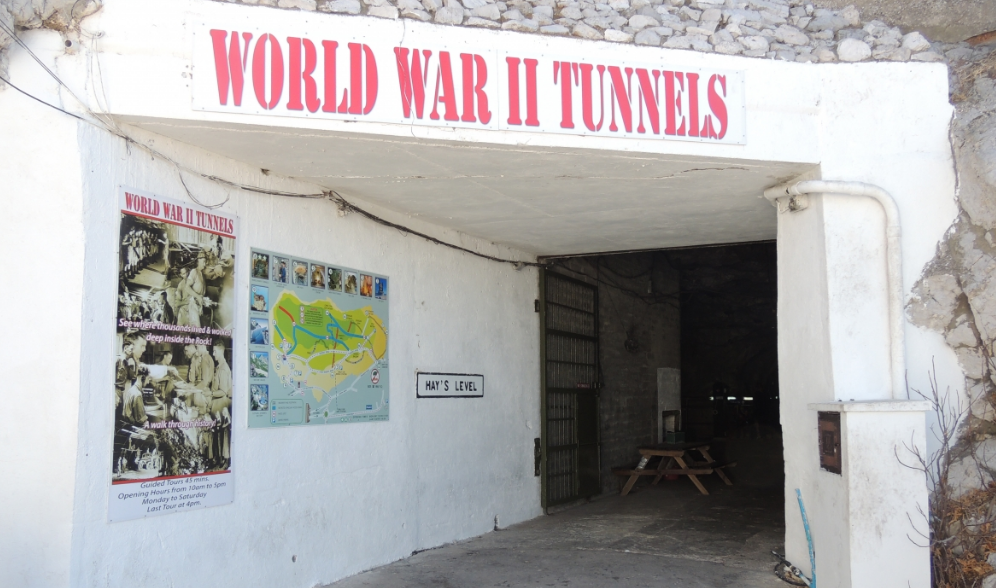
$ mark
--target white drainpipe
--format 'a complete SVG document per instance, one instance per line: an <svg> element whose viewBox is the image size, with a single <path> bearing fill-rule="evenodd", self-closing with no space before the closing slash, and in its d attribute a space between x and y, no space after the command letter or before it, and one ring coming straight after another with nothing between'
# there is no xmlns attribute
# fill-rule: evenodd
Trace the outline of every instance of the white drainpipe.
<svg viewBox="0 0 996 588"><path fill-rule="evenodd" d="M782 211L793 211L803 209L806 204L798 203L794 197L817 193L862 196L873 198L882 206L886 217L887 252L887 266L889 297L890 341L892 398L897 399L906 399L906 380L904 329L904 293L902 272L901 232L899 210L892 196L882 188L865 183L853 182L811 180L769 188L763 195L777 207L777 199L790 198L788 205Z"/></svg>

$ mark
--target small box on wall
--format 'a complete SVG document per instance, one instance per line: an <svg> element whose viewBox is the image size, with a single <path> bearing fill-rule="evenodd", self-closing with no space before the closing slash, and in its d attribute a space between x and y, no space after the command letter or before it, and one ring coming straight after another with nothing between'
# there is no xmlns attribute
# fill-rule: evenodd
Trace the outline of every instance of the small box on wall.
<svg viewBox="0 0 996 588"><path fill-rule="evenodd" d="M821 469L837 474L842 474L841 433L841 421L839 412L826 412L820 411L818 415L818 428L820 461Z"/></svg>

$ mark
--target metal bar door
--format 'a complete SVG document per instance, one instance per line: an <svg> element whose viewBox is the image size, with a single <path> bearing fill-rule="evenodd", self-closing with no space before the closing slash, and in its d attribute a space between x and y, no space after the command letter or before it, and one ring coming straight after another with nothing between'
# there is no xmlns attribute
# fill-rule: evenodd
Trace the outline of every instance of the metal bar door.
<svg viewBox="0 0 996 588"><path fill-rule="evenodd" d="M543 443L542 483L544 508L595 495L601 492L600 472L599 403L598 292L595 286L545 270L541 274L541 292L543 297L541 320Z"/></svg>

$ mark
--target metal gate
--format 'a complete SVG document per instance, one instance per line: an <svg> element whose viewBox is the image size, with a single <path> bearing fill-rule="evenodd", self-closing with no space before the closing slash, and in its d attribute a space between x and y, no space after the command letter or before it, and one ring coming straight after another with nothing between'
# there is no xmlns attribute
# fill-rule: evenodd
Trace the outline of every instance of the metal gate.
<svg viewBox="0 0 996 588"><path fill-rule="evenodd" d="M541 274L541 291L543 298L541 311L542 339L541 343L543 433L542 479L544 508L595 495L601 492L600 473L599 405L598 288L583 282L544 270Z"/></svg>

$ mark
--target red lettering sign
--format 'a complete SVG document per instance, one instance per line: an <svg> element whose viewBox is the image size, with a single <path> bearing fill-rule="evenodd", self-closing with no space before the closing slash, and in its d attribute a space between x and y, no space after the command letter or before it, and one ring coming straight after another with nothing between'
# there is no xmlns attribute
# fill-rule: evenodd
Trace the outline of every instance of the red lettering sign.
<svg viewBox="0 0 996 588"><path fill-rule="evenodd" d="M276 37L268 33L261 36L257 42L253 54L253 69L252 74L254 91L260 106L271 111L279 102L284 84L282 51ZM270 100L266 99L265 94L267 89L266 84L267 72L270 80L269 88L270 92ZM270 50L270 61L266 61L266 49L269 44Z"/></svg>
<svg viewBox="0 0 996 588"><path fill-rule="evenodd" d="M403 113L405 118L411 118L413 110L417 119L422 119L425 101L428 70L429 61L433 51L421 50L421 59L419 49L412 50L410 65L408 59L409 49L397 46L394 50L395 54L402 100Z"/></svg>
<svg viewBox="0 0 996 588"><path fill-rule="evenodd" d="M601 65L596 66L599 76L598 94L600 111L598 124L594 123L593 112L593 91L592 74L595 68L590 64L580 63L582 95L582 115L586 128L590 131L597 131L601 129L604 121L604 78L605 66Z"/></svg>
<svg viewBox="0 0 996 588"><path fill-rule="evenodd" d="M684 90L684 74L680 72L664 71L666 107L666 123L665 134L675 136L684 136L686 132L685 118L682 113L682 94Z"/></svg>
<svg viewBox="0 0 996 588"><path fill-rule="evenodd" d="M570 62L554 61L554 84L558 84L558 73L560 77L561 93L561 108L562 116L560 126L561 128L570 129L574 129L573 114L572 87L578 84L578 64Z"/></svg>
<svg viewBox="0 0 996 588"><path fill-rule="evenodd" d="M348 113L356 115L363 114L369 114L373 108L376 101L378 89L378 78L376 62L372 50L366 44L348 43L350 54L350 89L353 94Z"/></svg>
<svg viewBox="0 0 996 588"><path fill-rule="evenodd" d="M679 139L733 143L744 141L743 74L698 68L680 68L661 64L540 57L476 48L449 49L444 45L415 48L396 46L392 41L364 40L346 35L328 40L306 33L209 29L209 35L201 36L195 59L213 64L214 78L207 93L199 75L195 83L195 107L211 110L368 120L392 124L412 123L510 130L537 130L612 137ZM394 59L398 86L391 84L381 97L378 59ZM256 101L250 105L242 100L248 75ZM656 54L636 49L632 56L652 60Z"/></svg>
<svg viewBox="0 0 996 588"><path fill-rule="evenodd" d="M246 73L251 48L251 75L253 90L259 106L265 110L308 111L356 115L369 115L376 104L379 86L376 57L370 46L360 43L348 43L349 57L349 81L337 108L337 40L321 40L323 66L319 69L319 56L316 43L308 38L293 36L286 37L286 49L274 34L266 33L260 34L253 45L254 34L212 29L210 33L217 85L219 106L227 106L230 89L233 107L241 107ZM322 79L325 99L319 98L319 74ZM281 109L285 83L287 87L286 101Z"/></svg>
<svg viewBox="0 0 996 588"><path fill-rule="evenodd" d="M630 95L632 68L625 68L625 81L623 78L623 71L617 66L609 66L607 70L610 76L611 83L610 87L612 101L611 118L609 130L614 132L618 130L615 118L615 105L618 101L621 122L623 122L626 132L632 132L632 109Z"/></svg>
<svg viewBox="0 0 996 588"><path fill-rule="evenodd" d="M293 110L302 110L305 106L301 100L302 83L304 85L305 101L309 112L317 112L321 101L318 97L317 84L313 76L315 70L317 66L317 52L314 43L307 39L289 37L288 44L290 49L289 66L289 100L286 108ZM304 51L304 63L302 68L302 46Z"/></svg>
<svg viewBox="0 0 996 588"><path fill-rule="evenodd" d="M656 135L660 134L660 119L658 106L660 95L658 82L659 80L660 72L656 69L649 72L645 69L641 68L636 70L637 77L639 82L639 89L638 93L639 99L638 109L639 115L639 123L637 129L638 133L646 133L643 120L644 105L645 105L652 134ZM650 75L653 74L653 86L651 86Z"/></svg>
<svg viewBox="0 0 996 588"><path fill-rule="evenodd" d="M463 104L464 110L461 121L475 123L479 117L481 124L489 124L492 114L488 108L488 98L483 88L487 82L487 67L484 59L481 55L461 54L463 85ZM475 99L477 103L477 117L475 117Z"/></svg>
<svg viewBox="0 0 996 588"><path fill-rule="evenodd" d="M528 126L539 126L537 88L537 72L538 60L529 58L521 60L525 66L526 111L527 115L524 123ZM513 125L521 125L520 110L519 58L513 57L507 57L506 62L508 66L509 111L508 124Z"/></svg>
<svg viewBox="0 0 996 588"><path fill-rule="evenodd" d="M212 39L219 99L221 105L227 105L229 87L231 84L234 106L241 106L246 60L250 41L253 35L249 33L241 33L245 47L245 54L240 50L239 35L236 31L232 33L230 47L226 53L225 40L228 33L223 30L211 30L210 34Z"/></svg>
<svg viewBox="0 0 996 588"><path fill-rule="evenodd" d="M328 112L332 113L336 112L337 93L336 51L339 44L335 41L323 40L322 42L324 53L324 98L325 106L321 108L323 112Z"/></svg>
<svg viewBox="0 0 996 588"><path fill-rule="evenodd" d="M457 110L452 69L450 59L450 53L446 51L441 51L438 56L438 62L439 68L437 74L433 104L433 109L430 115L430 119L435 120L439 120L438 106L441 101L445 107L444 120L449 121L456 121L460 119ZM442 84L442 93L440 88Z"/></svg>
<svg viewBox="0 0 996 588"><path fill-rule="evenodd" d="M726 76L715 74L710 77L707 87L708 95L708 101L711 111L715 115L719 129L717 132L707 116L707 122L710 126L710 130L708 138L715 139L723 139L726 134L728 126L728 114L725 101L726 93ZM718 83L723 95L720 95L720 91L716 86Z"/></svg>

